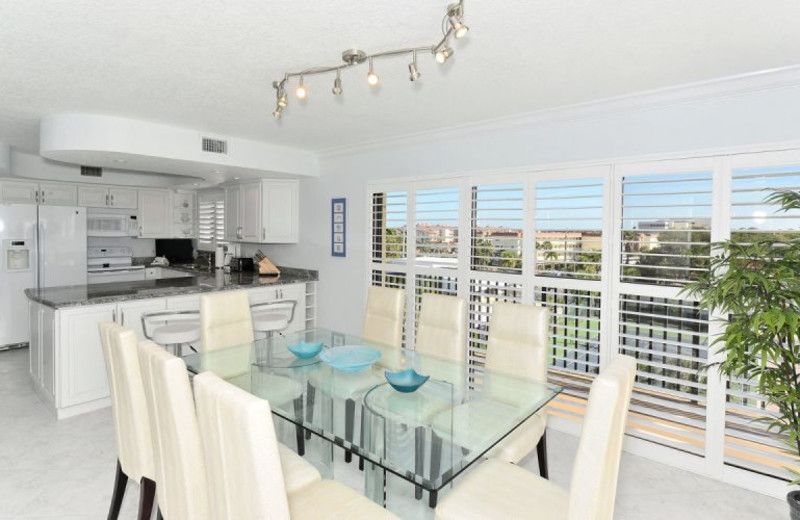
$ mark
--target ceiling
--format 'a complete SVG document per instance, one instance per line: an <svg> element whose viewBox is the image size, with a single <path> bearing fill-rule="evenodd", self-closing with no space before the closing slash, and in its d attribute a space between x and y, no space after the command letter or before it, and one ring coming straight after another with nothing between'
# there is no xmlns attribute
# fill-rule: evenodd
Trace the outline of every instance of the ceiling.
<svg viewBox="0 0 800 520"><path fill-rule="evenodd" d="M355 46L370 51L436 42L447 0L317 0L313 2L160 0L113 2L101 0L3 0L0 4L0 140L24 151L38 151L38 120L45 115L76 113L115 115L312 150L320 150L653 89L800 63L800 3L796 0L561 0L466 0L466 22L472 29L467 37L455 43L456 56L442 67L427 56L420 56L421 82L408 82L406 56L375 63L382 83L377 90L366 86L364 66L343 74L344 94L339 99L331 95L332 76L308 78L309 97L303 104L292 98L282 121L273 120L274 94L271 83L289 69L337 63L341 50Z"/></svg>

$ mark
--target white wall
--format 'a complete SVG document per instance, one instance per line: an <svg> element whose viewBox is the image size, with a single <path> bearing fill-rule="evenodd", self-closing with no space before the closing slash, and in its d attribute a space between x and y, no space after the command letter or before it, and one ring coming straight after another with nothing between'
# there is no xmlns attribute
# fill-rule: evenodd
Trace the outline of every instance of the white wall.
<svg viewBox="0 0 800 520"><path fill-rule="evenodd" d="M422 139L407 139L368 150L327 156L320 159L320 179L301 180L300 244L268 246L263 249L276 263L320 270L318 325L355 333L361 330L367 280L366 267L368 220L366 193L367 183L374 180L505 169L557 163L752 145L800 140L800 85L657 107L632 110L561 122L497 125L426 136ZM348 201L348 258L330 257L330 198L346 197Z"/></svg>

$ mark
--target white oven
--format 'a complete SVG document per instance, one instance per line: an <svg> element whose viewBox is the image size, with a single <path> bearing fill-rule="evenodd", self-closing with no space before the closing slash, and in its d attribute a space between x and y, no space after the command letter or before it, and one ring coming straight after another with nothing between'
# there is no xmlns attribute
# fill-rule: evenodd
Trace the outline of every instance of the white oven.
<svg viewBox="0 0 800 520"><path fill-rule="evenodd" d="M136 214L126 213L114 213L98 211L91 211L87 213L87 236L94 237L134 237L138 236L138 219Z"/></svg>

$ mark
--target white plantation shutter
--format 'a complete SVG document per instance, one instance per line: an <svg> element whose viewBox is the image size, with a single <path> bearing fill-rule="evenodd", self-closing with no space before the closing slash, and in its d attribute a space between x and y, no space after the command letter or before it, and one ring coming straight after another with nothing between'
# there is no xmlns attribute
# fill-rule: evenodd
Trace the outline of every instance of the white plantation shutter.
<svg viewBox="0 0 800 520"><path fill-rule="evenodd" d="M522 183L513 184L473 186L471 190L471 269L475 270L521 274L522 270L523 235L523 217L524 187Z"/></svg>
<svg viewBox="0 0 800 520"><path fill-rule="evenodd" d="M406 192L402 191L373 193L372 198L372 261L378 263L405 264L407 257L407 213L408 197Z"/></svg>
<svg viewBox="0 0 800 520"><path fill-rule="evenodd" d="M201 192L198 196L198 250L213 251L218 243L224 243L224 192L220 191L215 191L211 192Z"/></svg>
<svg viewBox="0 0 800 520"><path fill-rule="evenodd" d="M487 273L479 278L471 278L469 288L468 313L468 361L470 365L478 370L482 369L485 363L486 350L488 338L490 317L493 304L499 302L521 303L522 299L522 285L521 280L518 276L515 282L502 279L508 277L493 277Z"/></svg>
<svg viewBox="0 0 800 520"><path fill-rule="evenodd" d="M450 186L416 190L415 219L416 224L415 265L419 267L456 269L457 265L459 242L459 186Z"/></svg>

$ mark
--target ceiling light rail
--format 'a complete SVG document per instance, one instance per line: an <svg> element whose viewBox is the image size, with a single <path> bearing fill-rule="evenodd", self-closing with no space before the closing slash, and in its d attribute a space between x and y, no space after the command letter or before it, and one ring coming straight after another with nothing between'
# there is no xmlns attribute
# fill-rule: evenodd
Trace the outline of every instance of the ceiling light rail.
<svg viewBox="0 0 800 520"><path fill-rule="evenodd" d="M303 80L308 76L336 73L332 90L333 95L341 95L343 91L341 75L344 70L368 63L369 70L366 76L369 86L377 86L380 82L380 78L374 69L374 60L403 55L410 55L412 59L408 66L410 81L414 82L420 79L422 75L417 66L417 53L422 52L430 52L437 63L443 64L455 53L449 44L451 38L459 39L466 35L469 29L464 23L464 0L448 5L445 16L442 21L443 38L434 45L395 49L368 54L358 49L349 49L344 51L341 56L344 64L340 65L314 67L296 72L285 72L283 79L274 81L272 86L276 91L276 107L272 114L276 119L280 119L284 110L288 105L287 84L291 78L298 78L298 83L295 89L295 97L302 100L307 98L309 91Z"/></svg>

